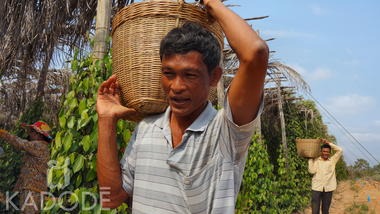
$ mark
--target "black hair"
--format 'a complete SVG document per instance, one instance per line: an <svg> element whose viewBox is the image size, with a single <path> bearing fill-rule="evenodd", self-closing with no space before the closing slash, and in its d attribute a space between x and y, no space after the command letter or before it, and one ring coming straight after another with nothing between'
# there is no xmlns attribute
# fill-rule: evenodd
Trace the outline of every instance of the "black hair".
<svg viewBox="0 0 380 214"><path fill-rule="evenodd" d="M329 148L331 152L331 146L328 144L324 144L321 146L321 150L324 148Z"/></svg>
<svg viewBox="0 0 380 214"><path fill-rule="evenodd" d="M203 61L207 67L209 73L219 64L221 56L221 49L217 39L213 36L211 32L207 30L200 25L192 22L186 22L183 26L172 29L162 40L160 46L160 55L161 61L165 55L167 56L175 54L185 54L191 51L196 51L203 55Z"/></svg>

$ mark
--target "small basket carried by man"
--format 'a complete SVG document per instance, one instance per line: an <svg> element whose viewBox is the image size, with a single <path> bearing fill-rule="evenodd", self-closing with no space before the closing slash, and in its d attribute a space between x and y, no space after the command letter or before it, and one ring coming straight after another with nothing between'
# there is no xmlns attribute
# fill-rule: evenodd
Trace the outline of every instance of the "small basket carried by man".
<svg viewBox="0 0 380 214"><path fill-rule="evenodd" d="M298 155L299 155L306 158L315 158L319 156L320 154L320 147L323 142L323 140L321 139L298 139L298 138L294 141L296 141L296 146Z"/></svg>

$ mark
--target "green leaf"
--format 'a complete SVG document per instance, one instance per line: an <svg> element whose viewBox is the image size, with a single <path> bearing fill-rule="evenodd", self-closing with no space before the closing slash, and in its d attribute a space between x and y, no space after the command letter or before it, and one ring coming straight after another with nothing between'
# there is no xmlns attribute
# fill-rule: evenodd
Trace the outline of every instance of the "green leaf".
<svg viewBox="0 0 380 214"><path fill-rule="evenodd" d="M79 143L73 143L69 151L70 152L77 152L77 151L79 147Z"/></svg>
<svg viewBox="0 0 380 214"><path fill-rule="evenodd" d="M65 161L65 157L61 156L60 156L55 160L57 160L57 164L58 166L62 166L63 165Z"/></svg>
<svg viewBox="0 0 380 214"><path fill-rule="evenodd" d="M95 105L96 101L94 99L90 98L88 99L87 100L87 104L88 108L91 108Z"/></svg>
<svg viewBox="0 0 380 214"><path fill-rule="evenodd" d="M88 92L89 88L89 79L87 78L83 80L83 90L86 92Z"/></svg>
<svg viewBox="0 0 380 214"><path fill-rule="evenodd" d="M101 213L102 208L100 204L97 204L94 209L93 212L93 214L101 214L102 212Z"/></svg>
<svg viewBox="0 0 380 214"><path fill-rule="evenodd" d="M71 63L71 68L73 71L77 71L78 69L78 61L76 60L72 60Z"/></svg>
<svg viewBox="0 0 380 214"><path fill-rule="evenodd" d="M73 100L72 98L69 105L70 109L73 109L77 107L78 105L78 103L77 99L73 98Z"/></svg>
<svg viewBox="0 0 380 214"><path fill-rule="evenodd" d="M85 61L80 61L79 63L79 67L82 68L85 66Z"/></svg>
<svg viewBox="0 0 380 214"><path fill-rule="evenodd" d="M84 159L83 155L78 155L77 159L76 159L74 164L73 167L73 172L75 173L82 169L84 164Z"/></svg>
<svg viewBox="0 0 380 214"><path fill-rule="evenodd" d="M82 99L79 104L78 108L79 114L82 114L83 111L87 109L87 103L86 99Z"/></svg>
<svg viewBox="0 0 380 214"><path fill-rule="evenodd" d="M131 131L129 129L125 129L123 132L123 141L126 142L126 143L130 141L131 135Z"/></svg>
<svg viewBox="0 0 380 214"><path fill-rule="evenodd" d="M93 122L96 123L97 123L98 119L98 115L96 114L95 113L92 117Z"/></svg>
<svg viewBox="0 0 380 214"><path fill-rule="evenodd" d="M67 124L68 128L71 129L74 127L75 121L75 117L73 116L72 115L69 119L68 123Z"/></svg>
<svg viewBox="0 0 380 214"><path fill-rule="evenodd" d="M77 155L77 153L71 153L69 156L70 163L74 164L73 163L75 162Z"/></svg>
<svg viewBox="0 0 380 214"><path fill-rule="evenodd" d="M62 132L60 131L56 134L55 138L54 143L55 148L58 149L62 146L61 137Z"/></svg>
<svg viewBox="0 0 380 214"><path fill-rule="evenodd" d="M75 96L75 92L73 91L71 91L67 94L66 99L67 100L69 100L74 98Z"/></svg>
<svg viewBox="0 0 380 214"><path fill-rule="evenodd" d="M84 150L86 152L90 149L91 145L90 137L91 136L87 135L83 137L81 143Z"/></svg>
<svg viewBox="0 0 380 214"><path fill-rule="evenodd" d="M52 168L48 170L47 183L50 184L52 183L53 179L53 171L54 171Z"/></svg>
<svg viewBox="0 0 380 214"><path fill-rule="evenodd" d="M76 189L74 192L74 193L71 194L69 200L69 202L74 203L72 204L76 203L80 202L80 201L79 197L82 193L80 189Z"/></svg>
<svg viewBox="0 0 380 214"><path fill-rule="evenodd" d="M91 149L89 150L94 151L97 149L98 141L97 142L98 138L97 131L92 133L91 132L90 139L91 145Z"/></svg>
<svg viewBox="0 0 380 214"><path fill-rule="evenodd" d="M80 185L82 182L82 175L79 174L76 179L75 184L75 186L80 186Z"/></svg>
<svg viewBox="0 0 380 214"><path fill-rule="evenodd" d="M87 125L91 120L91 118L86 118L88 119L79 119L78 123L77 130L79 130Z"/></svg>
<svg viewBox="0 0 380 214"><path fill-rule="evenodd" d="M96 172L93 170L91 170L87 172L86 177L86 182L89 182L95 179L96 177Z"/></svg>
<svg viewBox="0 0 380 214"><path fill-rule="evenodd" d="M63 115L59 117L59 124L61 128L65 128L66 123L66 119L65 115Z"/></svg>
<svg viewBox="0 0 380 214"><path fill-rule="evenodd" d="M69 151L70 148L72 144L73 140L73 136L71 132L70 132L64 137L63 142L64 150L65 152Z"/></svg>

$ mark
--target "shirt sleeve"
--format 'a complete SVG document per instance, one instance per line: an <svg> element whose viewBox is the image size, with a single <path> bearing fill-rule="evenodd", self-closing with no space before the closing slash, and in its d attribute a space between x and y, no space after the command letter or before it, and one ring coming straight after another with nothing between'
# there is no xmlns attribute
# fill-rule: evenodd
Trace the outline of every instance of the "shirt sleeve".
<svg viewBox="0 0 380 214"><path fill-rule="evenodd" d="M137 131L138 129L137 126L133 133L121 160L120 160L122 176L122 184L125 191L130 195L134 194L133 193L134 180L136 161L136 151L135 146Z"/></svg>
<svg viewBox="0 0 380 214"><path fill-rule="evenodd" d="M340 147L332 143L329 144L331 147L335 152L335 153L331 158L331 160L335 163L337 163L340 158L341 157L343 153L343 149Z"/></svg>
<svg viewBox="0 0 380 214"><path fill-rule="evenodd" d="M40 143L42 142L36 141L29 141L18 137L7 132L8 131L1 130L0 133L0 138L4 139L6 143L10 144L11 145L16 149L25 151L34 156L39 156L41 152Z"/></svg>
<svg viewBox="0 0 380 214"><path fill-rule="evenodd" d="M225 128L226 130L221 129L223 133L228 133L230 138L225 141L228 145L224 146L226 151L224 151L225 155L229 155L235 163L241 162L244 158L248 149L249 144L251 141L252 135L255 129L259 125L260 121L260 115L262 111L263 107L263 99L261 102L259 110L256 117L250 122L246 124L240 126L234 123L231 110L229 105L228 96L224 103L224 111L223 113L226 126Z"/></svg>
<svg viewBox="0 0 380 214"><path fill-rule="evenodd" d="M309 159L308 162L308 169L309 173L314 174L317 172L316 159Z"/></svg>

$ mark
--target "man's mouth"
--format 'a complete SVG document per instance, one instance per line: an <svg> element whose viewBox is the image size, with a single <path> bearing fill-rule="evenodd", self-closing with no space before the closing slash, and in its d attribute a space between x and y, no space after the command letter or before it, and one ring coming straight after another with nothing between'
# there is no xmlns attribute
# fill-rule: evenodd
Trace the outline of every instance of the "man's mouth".
<svg viewBox="0 0 380 214"><path fill-rule="evenodd" d="M170 100L172 104L177 105L183 105L190 101L190 100L189 98L179 97L171 97Z"/></svg>

